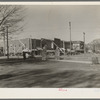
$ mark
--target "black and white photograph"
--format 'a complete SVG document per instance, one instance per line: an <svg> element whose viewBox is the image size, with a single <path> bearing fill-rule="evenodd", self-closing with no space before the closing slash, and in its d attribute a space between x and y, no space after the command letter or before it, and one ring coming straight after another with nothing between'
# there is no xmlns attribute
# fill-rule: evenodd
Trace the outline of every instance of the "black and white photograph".
<svg viewBox="0 0 100 100"><path fill-rule="evenodd" d="M100 5L21 5L15 4L0 4L0 88L59 88L59 91L65 91L67 90L62 88L100 88Z"/></svg>

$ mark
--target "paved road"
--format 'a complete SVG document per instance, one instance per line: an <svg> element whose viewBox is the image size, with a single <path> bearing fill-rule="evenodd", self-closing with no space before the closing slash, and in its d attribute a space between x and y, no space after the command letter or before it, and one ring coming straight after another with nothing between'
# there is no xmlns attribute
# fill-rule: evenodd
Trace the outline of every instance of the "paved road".
<svg viewBox="0 0 100 100"><path fill-rule="evenodd" d="M81 61L69 60L59 60L57 61L64 62L71 62L75 63L88 64L92 64L92 62L90 61Z"/></svg>
<svg viewBox="0 0 100 100"><path fill-rule="evenodd" d="M52 61L49 61L45 62L38 62L34 63L30 62L23 62L8 64L0 64L0 87L9 87L11 88L16 87L18 88L27 87L40 88L38 87L45 88L58 88L62 87L69 88L67 87L73 88L84 87L100 87L100 65L83 64L79 63L70 62Z"/></svg>

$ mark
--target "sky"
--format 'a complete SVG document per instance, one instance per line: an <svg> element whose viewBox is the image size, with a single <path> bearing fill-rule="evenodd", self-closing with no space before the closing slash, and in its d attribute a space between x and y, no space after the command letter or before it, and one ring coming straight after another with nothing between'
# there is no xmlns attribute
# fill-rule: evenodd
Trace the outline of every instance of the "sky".
<svg viewBox="0 0 100 100"><path fill-rule="evenodd" d="M35 38L46 38L50 39L59 38L66 41L69 41L70 39L69 22L71 22L71 40L75 41L78 40L82 40L83 42L83 32L85 32L86 43L88 43L95 39L99 39L100 37L100 6L98 5L78 5L31 5L27 6L24 7L27 8L25 12L26 14L25 20L25 24L24 31L20 34L20 38L24 38L28 37Z"/></svg>

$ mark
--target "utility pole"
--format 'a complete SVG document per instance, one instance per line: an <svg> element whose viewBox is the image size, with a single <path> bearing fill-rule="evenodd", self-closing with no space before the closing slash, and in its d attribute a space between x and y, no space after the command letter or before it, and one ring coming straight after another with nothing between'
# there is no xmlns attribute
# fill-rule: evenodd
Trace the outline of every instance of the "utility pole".
<svg viewBox="0 0 100 100"><path fill-rule="evenodd" d="M65 42L63 40L63 47L65 50Z"/></svg>
<svg viewBox="0 0 100 100"><path fill-rule="evenodd" d="M70 34L70 56L71 54L71 22L69 22L69 26Z"/></svg>
<svg viewBox="0 0 100 100"><path fill-rule="evenodd" d="M30 34L29 43L29 49L32 50L32 36Z"/></svg>
<svg viewBox="0 0 100 100"><path fill-rule="evenodd" d="M85 32L83 32L83 36L84 46L84 55L85 53Z"/></svg>
<svg viewBox="0 0 100 100"><path fill-rule="evenodd" d="M45 39L41 38L41 47L42 49L43 40Z"/></svg>
<svg viewBox="0 0 100 100"><path fill-rule="evenodd" d="M4 46L3 51L5 57L5 27L3 25L2 29L3 28L2 32L3 30L3 35L2 33L3 37Z"/></svg>
<svg viewBox="0 0 100 100"><path fill-rule="evenodd" d="M4 57L5 55L5 31L4 34L4 52L3 50L4 53Z"/></svg>
<svg viewBox="0 0 100 100"><path fill-rule="evenodd" d="M8 26L6 26L7 38L7 59L9 59L9 46L8 35Z"/></svg>
<svg viewBox="0 0 100 100"><path fill-rule="evenodd" d="M63 42L64 54L65 56L65 41L63 41Z"/></svg>

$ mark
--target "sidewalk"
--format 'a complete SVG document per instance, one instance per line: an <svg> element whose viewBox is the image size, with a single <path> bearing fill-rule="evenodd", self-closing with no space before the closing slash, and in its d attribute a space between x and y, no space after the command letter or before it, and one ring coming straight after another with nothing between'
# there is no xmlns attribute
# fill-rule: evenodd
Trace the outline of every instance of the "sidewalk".
<svg viewBox="0 0 100 100"><path fill-rule="evenodd" d="M20 56L9 56L10 59L22 59L24 57ZM0 60L3 59L7 59L7 56L0 56Z"/></svg>
<svg viewBox="0 0 100 100"><path fill-rule="evenodd" d="M22 56L16 57L18 56L10 56L8 60L6 56L2 56L1 58L0 56L0 64L7 63L13 63L22 62L26 62L33 61L31 62L38 61L42 61L37 57L36 59L32 58L27 58L24 60Z"/></svg>
<svg viewBox="0 0 100 100"><path fill-rule="evenodd" d="M11 58L11 56L8 60L7 57L0 57L0 64L5 63L6 63L19 62L24 61L23 58Z"/></svg>

